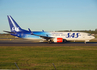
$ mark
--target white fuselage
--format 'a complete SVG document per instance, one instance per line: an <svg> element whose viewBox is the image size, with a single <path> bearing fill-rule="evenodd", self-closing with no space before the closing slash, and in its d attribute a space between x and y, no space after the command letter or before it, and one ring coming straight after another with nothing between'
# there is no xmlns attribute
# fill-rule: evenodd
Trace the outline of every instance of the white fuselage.
<svg viewBox="0 0 97 70"><path fill-rule="evenodd" d="M70 41L75 40L84 41L88 41L95 38L95 37L89 34L90 33L80 32L50 32L52 38L53 37L58 38L62 38Z"/></svg>

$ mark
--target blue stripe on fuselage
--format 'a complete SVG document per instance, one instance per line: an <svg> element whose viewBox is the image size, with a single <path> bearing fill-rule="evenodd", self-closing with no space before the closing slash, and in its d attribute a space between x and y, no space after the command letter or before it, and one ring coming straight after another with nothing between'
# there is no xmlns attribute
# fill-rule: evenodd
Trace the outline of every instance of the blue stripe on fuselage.
<svg viewBox="0 0 97 70"><path fill-rule="evenodd" d="M31 32L25 30L21 32L16 32L16 34L10 34L14 36L17 36L18 37L27 39L26 38L29 38L29 39L42 39L42 38L40 38L40 36L47 36L47 35L50 36L50 34L48 32L39 32L39 31L34 31L33 34L35 34L35 35L31 35ZM40 35L40 36L35 36L35 35Z"/></svg>

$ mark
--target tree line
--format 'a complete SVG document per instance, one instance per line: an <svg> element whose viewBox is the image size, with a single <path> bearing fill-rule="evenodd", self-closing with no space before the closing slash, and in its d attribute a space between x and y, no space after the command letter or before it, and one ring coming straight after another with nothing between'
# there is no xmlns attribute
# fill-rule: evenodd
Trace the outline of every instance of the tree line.
<svg viewBox="0 0 97 70"><path fill-rule="evenodd" d="M61 30L58 32L84 32L92 34L97 34L97 29L93 30Z"/></svg>

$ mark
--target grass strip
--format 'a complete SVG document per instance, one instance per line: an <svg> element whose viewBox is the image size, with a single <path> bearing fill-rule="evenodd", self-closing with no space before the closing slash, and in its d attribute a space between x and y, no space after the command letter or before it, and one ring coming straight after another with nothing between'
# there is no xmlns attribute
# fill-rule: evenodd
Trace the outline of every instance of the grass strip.
<svg viewBox="0 0 97 70"><path fill-rule="evenodd" d="M97 46L94 47L90 46L64 46L60 47L62 46L49 47L41 46L42 47L38 46L29 46L31 47L25 46L26 47L22 46L17 46L19 47L13 46L1 46L0 49L0 69L16 69L16 67L14 63L15 62L16 62L19 68L23 70L55 70L52 64L53 62L57 70L97 70Z"/></svg>

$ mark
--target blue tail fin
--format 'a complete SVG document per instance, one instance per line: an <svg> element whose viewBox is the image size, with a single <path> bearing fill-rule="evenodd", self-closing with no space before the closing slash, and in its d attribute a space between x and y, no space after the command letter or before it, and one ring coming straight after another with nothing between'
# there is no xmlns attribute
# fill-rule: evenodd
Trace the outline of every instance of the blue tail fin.
<svg viewBox="0 0 97 70"><path fill-rule="evenodd" d="M7 16L8 18L9 23L11 31L12 32L18 32L22 31L22 29L15 21L11 16Z"/></svg>

